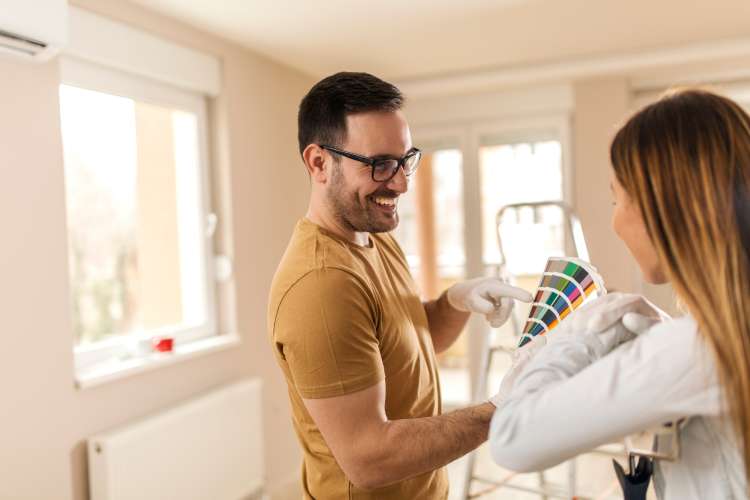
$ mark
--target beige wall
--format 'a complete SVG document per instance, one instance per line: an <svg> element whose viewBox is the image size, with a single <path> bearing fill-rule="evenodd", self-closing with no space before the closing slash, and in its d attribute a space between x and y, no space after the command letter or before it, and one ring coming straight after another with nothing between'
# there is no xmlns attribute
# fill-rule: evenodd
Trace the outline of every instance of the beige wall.
<svg viewBox="0 0 750 500"><path fill-rule="evenodd" d="M264 379L264 428L268 484L273 493L296 481L299 468L299 451L289 422L286 389L274 363L265 334L265 310L268 285L296 218L302 214L307 203L308 182L296 155L296 105L313 80L307 76L165 18L161 18L125 2L113 0L75 0L75 4L221 57L224 73L222 96L210 105L217 184L230 190L232 196L216 202L219 207L231 208L232 215L221 218L225 239L219 246L234 256L238 330L244 341L239 347L82 391L73 387L72 333L69 324L63 175L58 113L58 72L57 63L33 64L0 59L0 208L3 232L0 261L3 344L0 356L1 429L0 498L18 500L88 499L85 442L87 436L172 405L220 385L250 375ZM234 231L233 239L228 236L227 225Z"/></svg>
<svg viewBox="0 0 750 500"><path fill-rule="evenodd" d="M627 77L584 80L574 83L573 153L574 189L574 202L584 228L592 262L596 264L610 290L643 293L658 305L673 314L677 313L671 288L667 285L661 286L645 285L642 280L640 271L627 249L611 229L612 204L609 186L610 178L609 144L617 130L633 112L632 92Z"/></svg>
<svg viewBox="0 0 750 500"><path fill-rule="evenodd" d="M574 86L573 148L574 204L584 228L592 262L596 264L609 289L632 291L637 285L634 264L626 249L613 232L610 225L611 211L609 143L617 129L629 112L630 92L627 80L613 78L577 82Z"/></svg>
<svg viewBox="0 0 750 500"><path fill-rule="evenodd" d="M2 320L2 348L0 352L0 393L3 397L0 406L0 440L3 444L0 453L0 499L18 499L69 498L71 481L70 462L72 429L77 411L72 389L71 329L68 325L66 237L62 216L64 209L61 147L58 124L57 69L55 65L30 65L0 61L0 178L0 222L3 233L0 248L0 316Z"/></svg>

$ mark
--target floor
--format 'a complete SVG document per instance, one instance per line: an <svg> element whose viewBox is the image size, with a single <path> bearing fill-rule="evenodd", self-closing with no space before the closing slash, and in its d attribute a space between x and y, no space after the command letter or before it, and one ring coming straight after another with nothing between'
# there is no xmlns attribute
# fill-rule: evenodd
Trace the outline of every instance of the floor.
<svg viewBox="0 0 750 500"><path fill-rule="evenodd" d="M575 496L567 494L568 486L569 462L544 472L544 477L549 487L560 494L545 497L541 494L531 493L509 488L502 488L474 498L485 500L537 500L546 498L611 500L623 498L612 467L612 455L592 454L581 455L575 460L576 480ZM539 486L539 476L535 474L521 474L515 475L495 465L484 446L477 451L475 466L476 474L495 481L502 481L510 476L510 483L524 487L534 488ZM465 457L449 465L448 469L451 487L449 500L464 500L463 493L468 459ZM475 494L488 487L477 482L472 485L471 493ZM656 498L651 488L648 499ZM620 463L624 463L624 459L619 459Z"/></svg>

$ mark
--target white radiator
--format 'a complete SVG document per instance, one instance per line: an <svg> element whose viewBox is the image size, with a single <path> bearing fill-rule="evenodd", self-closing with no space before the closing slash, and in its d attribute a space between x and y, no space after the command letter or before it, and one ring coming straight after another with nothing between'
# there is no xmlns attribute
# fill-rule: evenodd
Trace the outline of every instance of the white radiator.
<svg viewBox="0 0 750 500"><path fill-rule="evenodd" d="M234 384L153 416L88 439L88 457L91 500L237 500L254 497L262 492L264 469L262 440L261 403L261 385L259 380L253 379Z"/></svg>

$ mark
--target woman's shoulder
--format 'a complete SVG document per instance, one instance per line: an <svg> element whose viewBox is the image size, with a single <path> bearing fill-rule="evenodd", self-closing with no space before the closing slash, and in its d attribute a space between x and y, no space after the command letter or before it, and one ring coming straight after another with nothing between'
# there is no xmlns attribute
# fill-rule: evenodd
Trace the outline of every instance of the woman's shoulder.
<svg viewBox="0 0 750 500"><path fill-rule="evenodd" d="M710 346L700 333L696 321L690 315L661 322L655 325L636 339L631 346L641 361L649 365L652 381L661 380L670 391L679 397L675 399L685 403L687 408L702 409L695 414L712 415L720 413L719 384L714 357ZM696 404L687 404L690 400Z"/></svg>
<svg viewBox="0 0 750 500"><path fill-rule="evenodd" d="M712 370L713 366L709 347L704 338L700 335L698 326L694 318L689 315L679 317L657 323L637 338L636 343L641 345L646 350L666 356L673 363L679 363L681 359L685 364L691 365L700 359L700 363L708 365Z"/></svg>
<svg viewBox="0 0 750 500"><path fill-rule="evenodd" d="M686 315L657 323L638 337L643 341L656 347L670 348L689 347L691 351L697 347L701 341L698 330L697 324L692 316Z"/></svg>
<svg viewBox="0 0 750 500"><path fill-rule="evenodd" d="M697 323L691 315L683 315L656 324L646 333L657 332L665 332L668 334L674 332L682 332L684 333L689 332L693 334L697 333Z"/></svg>

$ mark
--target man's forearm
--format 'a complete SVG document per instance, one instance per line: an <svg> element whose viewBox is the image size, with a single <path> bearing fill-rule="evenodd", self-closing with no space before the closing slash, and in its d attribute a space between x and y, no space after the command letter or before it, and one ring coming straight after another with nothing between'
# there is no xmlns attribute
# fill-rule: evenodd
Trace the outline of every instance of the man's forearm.
<svg viewBox="0 0 750 500"><path fill-rule="evenodd" d="M443 292L438 299L424 303L425 312L427 316L430 333L435 351L439 353L449 348L461 333L469 317L470 313L454 309L449 303L445 292Z"/></svg>
<svg viewBox="0 0 750 500"><path fill-rule="evenodd" d="M372 467L369 484L373 487L381 487L434 470L447 464L471 451L487 440L490 422L495 408L490 402L458 410L439 416L388 421L384 424L384 431L374 449L371 462Z"/></svg>

